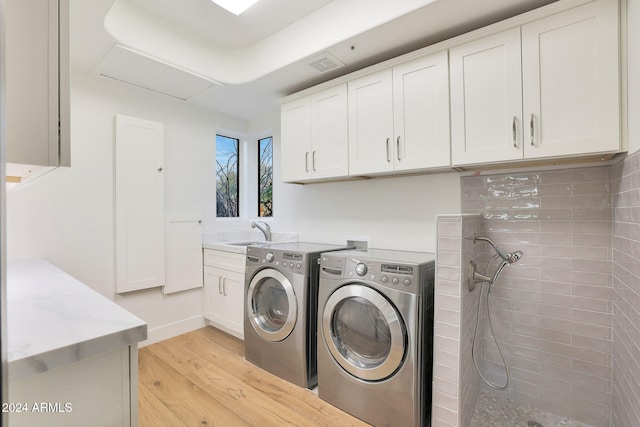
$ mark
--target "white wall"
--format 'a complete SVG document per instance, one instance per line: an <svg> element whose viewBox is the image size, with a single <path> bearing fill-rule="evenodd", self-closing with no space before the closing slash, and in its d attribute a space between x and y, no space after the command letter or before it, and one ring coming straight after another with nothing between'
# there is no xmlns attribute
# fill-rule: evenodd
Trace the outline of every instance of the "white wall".
<svg viewBox="0 0 640 427"><path fill-rule="evenodd" d="M114 255L113 150L115 113L119 113L165 123L165 203L167 216L197 216L202 218L215 212L215 134L218 127L245 130L246 122L193 107L188 104L149 91L73 70L71 90L71 115L72 167L56 170L26 186L11 192L7 198L7 245L9 259L44 257L107 297L114 300L149 323L150 337L161 336L165 327L170 332L193 328L202 323L202 289L164 296L159 288L120 295L115 295Z"/></svg>

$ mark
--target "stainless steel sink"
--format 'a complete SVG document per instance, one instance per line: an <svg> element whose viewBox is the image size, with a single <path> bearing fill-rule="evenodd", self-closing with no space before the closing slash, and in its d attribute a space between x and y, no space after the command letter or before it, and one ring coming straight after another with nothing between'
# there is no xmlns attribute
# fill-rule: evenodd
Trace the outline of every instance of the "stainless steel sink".
<svg viewBox="0 0 640 427"><path fill-rule="evenodd" d="M252 246L250 245L257 246L262 246L267 244L269 242L259 241L239 241L237 242L226 242L226 244L234 246Z"/></svg>

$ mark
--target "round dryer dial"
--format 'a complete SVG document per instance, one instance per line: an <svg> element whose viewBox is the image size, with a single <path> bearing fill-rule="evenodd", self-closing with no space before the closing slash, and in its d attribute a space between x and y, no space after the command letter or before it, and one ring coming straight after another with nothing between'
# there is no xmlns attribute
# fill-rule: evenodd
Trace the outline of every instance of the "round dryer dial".
<svg viewBox="0 0 640 427"><path fill-rule="evenodd" d="M265 256L266 261L269 262L273 262L275 258L274 254L272 252L268 252Z"/></svg>
<svg viewBox="0 0 640 427"><path fill-rule="evenodd" d="M356 274L360 275L358 276L363 276L367 273L368 269L366 264L362 263L358 263L355 268Z"/></svg>

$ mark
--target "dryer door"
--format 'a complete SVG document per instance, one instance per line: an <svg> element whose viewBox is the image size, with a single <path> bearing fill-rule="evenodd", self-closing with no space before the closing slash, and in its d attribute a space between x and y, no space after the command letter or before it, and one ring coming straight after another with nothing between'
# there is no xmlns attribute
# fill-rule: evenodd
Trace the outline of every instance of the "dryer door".
<svg viewBox="0 0 640 427"><path fill-rule="evenodd" d="M352 375L363 380L376 381L386 379L399 369L402 364L406 350L407 342L406 326L397 310L384 295L372 288L358 284L349 284L336 290L328 299L322 313L322 331L326 345L338 364Z"/></svg>
<svg viewBox="0 0 640 427"><path fill-rule="evenodd" d="M246 308L249 320L257 334L268 341L275 342L284 340L294 329L298 310L296 297L291 282L281 273L274 269L268 268L259 271L251 280L248 289Z"/></svg>

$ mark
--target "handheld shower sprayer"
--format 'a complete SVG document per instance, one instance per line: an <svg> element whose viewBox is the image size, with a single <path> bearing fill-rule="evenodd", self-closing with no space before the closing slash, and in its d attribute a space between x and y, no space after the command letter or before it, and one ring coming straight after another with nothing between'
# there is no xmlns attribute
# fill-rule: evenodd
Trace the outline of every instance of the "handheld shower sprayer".
<svg viewBox="0 0 640 427"><path fill-rule="evenodd" d="M474 235L472 239L474 244L478 241L483 241L489 243L497 254L493 258L499 257L503 260L492 277L487 276L478 272L475 262L471 261L468 266L468 271L467 284L469 291L474 291L476 283L483 282L487 282L492 286L499 276L506 265L512 264L520 260L524 255L522 251L508 252L494 243L490 238L481 236Z"/></svg>
<svg viewBox="0 0 640 427"><path fill-rule="evenodd" d="M473 235L473 242L482 241L489 243L493 248L496 253L486 266L484 275L476 271L476 264L471 260L468 266L467 284L469 291L474 291L476 283L487 282L489 285L487 293L487 311L490 330L505 368L506 377L506 381L504 385L500 385L490 382L481 372L476 362L475 351L476 335L477 337L480 318L480 304L482 293L482 288L478 302L476 322L472 343L472 357L475 368L482 380L493 389L500 390L504 390L510 385L510 371L500 345L497 340L493 329L491 309L491 290L505 266L518 262L524 255L522 251L517 251L510 253L496 245L490 238ZM486 275L489 266L500 257L502 261L494 273L491 277Z"/></svg>

